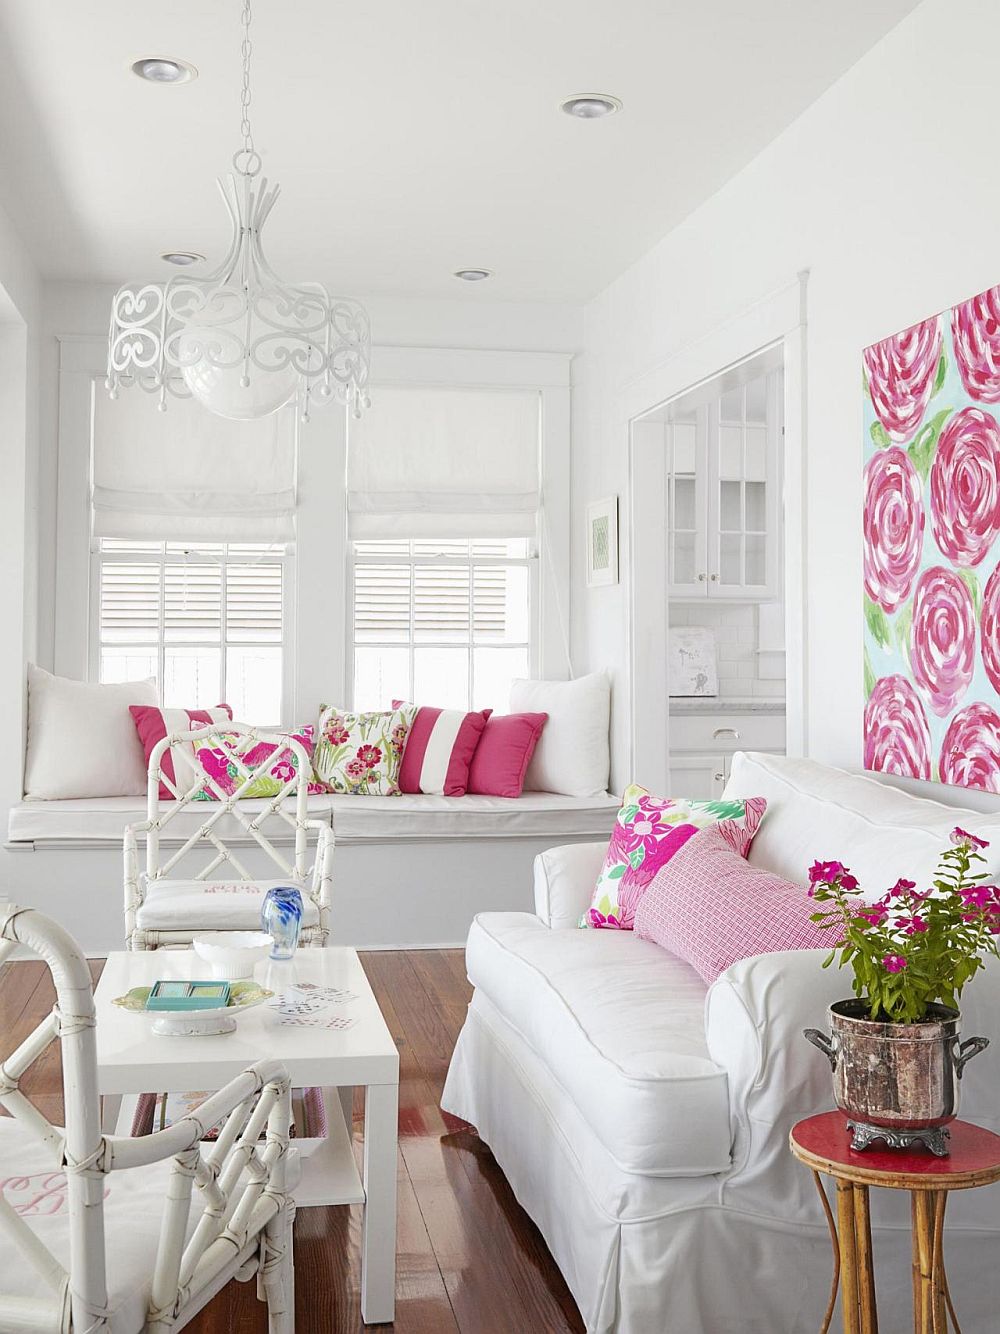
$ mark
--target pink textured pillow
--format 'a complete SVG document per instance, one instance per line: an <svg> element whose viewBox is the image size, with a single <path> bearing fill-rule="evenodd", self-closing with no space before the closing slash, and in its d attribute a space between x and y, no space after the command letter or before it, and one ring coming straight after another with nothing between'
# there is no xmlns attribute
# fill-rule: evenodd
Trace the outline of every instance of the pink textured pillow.
<svg viewBox="0 0 1000 1334"><path fill-rule="evenodd" d="M400 769L399 786L402 793L425 793L450 796L464 796L467 790L470 764L492 710L466 713L460 710L419 707L407 738ZM403 701L393 700L393 708L409 707Z"/></svg>
<svg viewBox="0 0 1000 1334"><path fill-rule="evenodd" d="M144 750L147 767L153 750L157 743L167 735L217 723L232 721L232 708L227 704L220 704L213 709L207 710L162 709L154 706L130 706L129 710ZM171 755L168 750L163 757L162 768L163 775L173 781L175 777ZM161 800L173 800L173 793L161 780L159 795Z"/></svg>
<svg viewBox="0 0 1000 1334"><path fill-rule="evenodd" d="M788 882L778 875L750 866L727 839L724 825L700 830L659 871L635 910L635 934L652 941L692 965L709 985L737 960L777 951L830 947L830 935L809 919L814 907L805 887Z"/></svg>
<svg viewBox="0 0 1000 1334"><path fill-rule="evenodd" d="M542 730L549 716L543 712L490 717L480 738L470 766L468 792L510 798L521 797L526 772Z"/></svg>

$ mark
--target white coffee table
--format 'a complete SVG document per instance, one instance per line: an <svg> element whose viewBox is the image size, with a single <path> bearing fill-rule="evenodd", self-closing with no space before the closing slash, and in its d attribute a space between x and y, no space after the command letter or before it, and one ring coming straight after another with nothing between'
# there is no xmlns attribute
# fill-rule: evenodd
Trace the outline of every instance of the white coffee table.
<svg viewBox="0 0 1000 1334"><path fill-rule="evenodd" d="M239 1018L237 1032L214 1036L155 1036L151 1016L125 1012L110 1002L135 986L149 986L159 978L207 978L207 965L192 951L143 951L110 953L96 991L98 1083L104 1102L105 1129L128 1134L136 1095L146 1092L177 1092L218 1089L255 1061L272 1058L284 1063L294 1087L320 1087L327 1091L329 1134L325 1140L298 1139L294 1144L304 1159L301 1183L295 1193L297 1206L356 1204L363 1205L361 1307L365 1323L391 1322L394 1317L398 1086L398 1053L355 951L344 947L299 950L289 964L262 963L255 970L256 981L277 992L300 981L353 993L356 998L322 1012L356 1021L346 1030L290 1026L267 1004L249 1010ZM350 1141L351 1109L355 1085L365 1087L364 1170L359 1174Z"/></svg>

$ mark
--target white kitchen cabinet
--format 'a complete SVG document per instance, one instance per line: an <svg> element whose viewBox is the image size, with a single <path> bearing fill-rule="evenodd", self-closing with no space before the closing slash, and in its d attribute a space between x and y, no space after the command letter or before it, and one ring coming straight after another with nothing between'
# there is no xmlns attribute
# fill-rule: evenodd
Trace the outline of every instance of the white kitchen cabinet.
<svg viewBox="0 0 1000 1334"><path fill-rule="evenodd" d="M786 718L783 712L741 712L736 708L714 714L686 713L679 709L670 715L670 763L672 792L679 796L697 800L714 800L720 797L729 778L732 758L738 750L763 751L778 754L785 753Z"/></svg>
<svg viewBox="0 0 1000 1334"><path fill-rule="evenodd" d="M769 601L780 597L781 563L780 538L781 489L780 468L781 412L781 374L776 370L744 384L737 384L703 404L673 417L666 425L667 469L668 586L671 598Z"/></svg>
<svg viewBox="0 0 1000 1334"><path fill-rule="evenodd" d="M670 759L671 789L677 796L694 800L717 800L721 795L728 777L728 757L721 754L693 754L673 752Z"/></svg>

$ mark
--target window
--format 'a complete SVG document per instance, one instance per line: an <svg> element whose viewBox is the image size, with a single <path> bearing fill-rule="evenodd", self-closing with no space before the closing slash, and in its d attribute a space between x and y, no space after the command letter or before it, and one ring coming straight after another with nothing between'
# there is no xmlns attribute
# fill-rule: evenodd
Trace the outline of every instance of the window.
<svg viewBox="0 0 1000 1334"><path fill-rule="evenodd" d="M412 699L444 707L506 710L511 680L531 674L534 562L527 539L391 539L353 542L353 672L355 709L386 708L393 698Z"/></svg>
<svg viewBox="0 0 1000 1334"><path fill-rule="evenodd" d="M239 720L262 724L275 723L282 719L283 653L287 616L285 607L291 557L288 547L260 544L206 544L195 549L185 544L102 538L94 554L95 605L97 618L92 670L100 681L111 682L156 677L164 707L211 707L226 700Z"/></svg>

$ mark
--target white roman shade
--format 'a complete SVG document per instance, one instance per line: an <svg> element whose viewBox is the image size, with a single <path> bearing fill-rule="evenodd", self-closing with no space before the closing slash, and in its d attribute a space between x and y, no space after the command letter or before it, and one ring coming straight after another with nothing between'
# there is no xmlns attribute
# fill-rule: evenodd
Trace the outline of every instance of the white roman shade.
<svg viewBox="0 0 1000 1334"><path fill-rule="evenodd" d="M124 394L113 402L98 384L94 397L92 441L92 496L94 537L133 540L224 542L285 542L294 540L296 415L294 405L256 421L233 421L211 414L193 400L171 400L167 412L158 412L155 396Z"/></svg>
<svg viewBox="0 0 1000 1334"><path fill-rule="evenodd" d="M372 406L362 419L349 421L348 498L350 532L353 539L418 538L518 537L534 535L539 502L539 395L535 391L379 386Z"/></svg>

